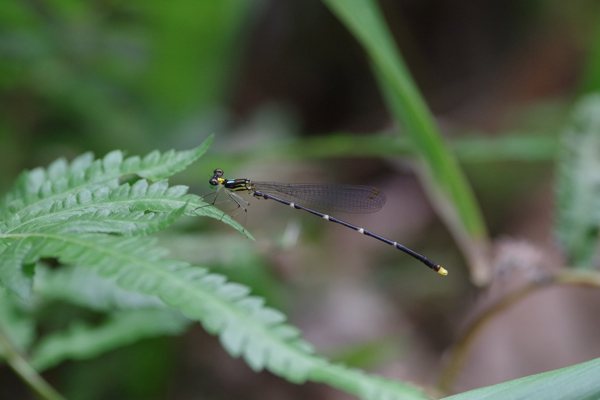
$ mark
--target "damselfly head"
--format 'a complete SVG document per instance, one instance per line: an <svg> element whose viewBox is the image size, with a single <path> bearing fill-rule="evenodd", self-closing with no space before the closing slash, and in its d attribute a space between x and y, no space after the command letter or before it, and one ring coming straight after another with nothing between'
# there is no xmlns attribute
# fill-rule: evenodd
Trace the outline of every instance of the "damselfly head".
<svg viewBox="0 0 600 400"><path fill-rule="evenodd" d="M219 169L215 169L212 177L209 181L209 184L212 186L218 186L220 182L220 178L222 177L224 173L223 170Z"/></svg>

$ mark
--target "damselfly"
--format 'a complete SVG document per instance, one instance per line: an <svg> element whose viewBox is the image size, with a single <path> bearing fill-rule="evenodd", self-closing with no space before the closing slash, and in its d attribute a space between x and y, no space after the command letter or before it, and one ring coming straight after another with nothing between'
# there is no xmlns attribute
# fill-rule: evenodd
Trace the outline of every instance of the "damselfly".
<svg viewBox="0 0 600 400"><path fill-rule="evenodd" d="M308 207L322 208L334 211L356 213L366 213L378 211L385 204L386 198L382 191L374 187L347 185L290 184L271 182L260 182L247 179L223 179L223 170L217 168L209 181L210 185L218 187L217 192L222 188L226 189L233 200L245 211L248 203L234 192L246 192L258 198L271 199L296 209L303 210L329 221L337 223L393 246L420 261L428 267L442 275L447 275L447 271L435 262L416 252L398 243L385 238L362 228L343 221L326 214L316 211Z"/></svg>

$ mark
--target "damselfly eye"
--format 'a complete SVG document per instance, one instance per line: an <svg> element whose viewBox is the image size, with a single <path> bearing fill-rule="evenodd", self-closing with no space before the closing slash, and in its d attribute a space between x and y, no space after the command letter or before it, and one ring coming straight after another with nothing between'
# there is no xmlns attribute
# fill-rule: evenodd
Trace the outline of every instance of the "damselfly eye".
<svg viewBox="0 0 600 400"><path fill-rule="evenodd" d="M223 175L224 173L222 169L215 169L213 175L213 177L209 180L209 184L212 186L218 186L219 184L219 180Z"/></svg>

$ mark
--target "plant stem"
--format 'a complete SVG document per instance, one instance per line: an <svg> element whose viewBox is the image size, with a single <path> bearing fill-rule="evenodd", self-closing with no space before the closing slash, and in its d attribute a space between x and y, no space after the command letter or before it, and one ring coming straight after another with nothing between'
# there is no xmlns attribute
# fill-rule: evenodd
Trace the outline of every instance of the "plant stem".
<svg viewBox="0 0 600 400"><path fill-rule="evenodd" d="M44 399L51 400L67 400L52 388L25 359L18 351L4 330L0 325L0 345L3 349L8 363L17 374L35 391Z"/></svg>

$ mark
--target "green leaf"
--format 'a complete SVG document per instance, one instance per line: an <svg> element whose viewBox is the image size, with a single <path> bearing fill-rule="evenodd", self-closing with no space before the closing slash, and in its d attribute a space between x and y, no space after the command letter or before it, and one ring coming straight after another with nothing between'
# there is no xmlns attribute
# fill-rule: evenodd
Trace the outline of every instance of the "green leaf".
<svg viewBox="0 0 600 400"><path fill-rule="evenodd" d="M85 188L74 194L68 193L51 203L46 203L43 208L33 212L29 208L11 215L4 225L0 225L0 232L6 235L14 233L37 231L43 232L53 228L55 232L60 228L64 232L72 231L117 233L128 235L140 233L147 234L166 227L181 215L173 210L180 210L189 216L207 216L221 220L250 237L243 227L230 217L214 207L208 206L200 197L187 193L187 186L169 186L165 179L149 185L147 181L142 179L131 186L127 183L112 189L106 186L91 191ZM158 214L148 214L149 210ZM60 197L57 192L54 197Z"/></svg>
<svg viewBox="0 0 600 400"><path fill-rule="evenodd" d="M585 93L596 92L600 91L600 17L596 13L594 23L590 25L593 30L585 40L589 44L589 48L584 51L587 59L583 66L583 71L582 76L580 79L580 90Z"/></svg>
<svg viewBox="0 0 600 400"><path fill-rule="evenodd" d="M267 143L255 148L247 148L235 153L211 153L210 158L225 160L225 164L233 163L238 159L257 159L273 161L289 160L326 159L338 157L368 158L383 157L414 157L415 151L410 146L405 137L391 136L386 133L375 133L359 137L355 134L339 132L325 136L320 136ZM544 133L518 132L510 131L494 137L478 132L469 132L460 137L454 138L449 144L461 163L478 163L510 161L521 161L528 162L551 161L555 159L558 147L557 139Z"/></svg>
<svg viewBox="0 0 600 400"><path fill-rule="evenodd" d="M293 382L302 382L308 379L325 382L368 399L426 399L423 394L411 386L378 378L328 362L322 358L313 354L311 346L300 338L298 330L285 324L282 313L265 306L262 299L248 295L249 289L242 285L228 282L222 275L210 274L206 269L195 267L183 262L164 259L165 251L154 246L154 241L148 238L129 238L95 234L63 235L36 233L22 236L22 241L33 250L26 258L57 257L61 263L78 265L89 268L102 277L113 280L123 289L161 298L166 304L192 318L200 321L208 332L219 335L224 347L235 356L241 356L254 370L267 369Z"/></svg>
<svg viewBox="0 0 600 400"><path fill-rule="evenodd" d="M212 140L212 135L195 149L179 152L169 151L161 156L158 152L151 153L141 160L137 155L124 159L122 151L114 151L107 154L103 159L93 160L93 155L88 153L76 158L69 166L64 159L59 159L50 165L47 170L40 168L24 172L20 175L15 186L7 195L5 200L0 208L0 216L6 216L10 214L26 215L46 208L55 201L64 199L69 194L74 195L85 189L92 192L99 188L117 188L119 183L118 179L126 175L135 174L141 177L153 180L163 179L183 169L198 158L206 151Z"/></svg>
<svg viewBox="0 0 600 400"><path fill-rule="evenodd" d="M120 234L126 236L136 236L149 234L163 229L175 222L183 213L183 208L177 211L161 213L125 212L111 212L107 210L97 212L93 214L88 214L78 217L73 217L68 220L55 224L51 229L46 229L43 231L58 233L58 234L100 232L105 233Z"/></svg>
<svg viewBox="0 0 600 400"><path fill-rule="evenodd" d="M33 281L32 277L25 273L24 267L28 264L27 259L32 248L31 242L19 240L12 242L10 246L6 247L0 254L0 282L3 287L7 288L22 299L26 299L30 297Z"/></svg>
<svg viewBox="0 0 600 400"><path fill-rule="evenodd" d="M166 227L184 213L187 205L191 200L201 205L198 196L186 195L187 187L183 186L168 187L167 181L163 180L150 185L144 180L139 180L132 186L125 184L111 190L106 187L99 188L92 192L84 188L75 195L67 194L65 198L54 202L46 208L26 215L14 214L1 229L4 235L25 232L87 232L98 232L117 233L129 235L136 234L147 234Z"/></svg>
<svg viewBox="0 0 600 400"><path fill-rule="evenodd" d="M106 312L116 309L161 308L167 307L158 297L125 290L119 287L114 279L104 278L97 275L92 269L74 265L64 266L58 269L51 270L41 265L36 266L35 295L47 300L56 299L93 310Z"/></svg>
<svg viewBox="0 0 600 400"><path fill-rule="evenodd" d="M569 264L576 268L593 269L593 258L597 245L600 216L600 94L585 96L581 101L576 104L570 123L564 131L563 143L559 156L557 188L558 207L557 211L556 234L566 256Z"/></svg>
<svg viewBox="0 0 600 400"><path fill-rule="evenodd" d="M537 400L560 399L595 400L600 398L600 358L565 368L526 377L504 383L467 392L445 398L447 400Z"/></svg>
<svg viewBox="0 0 600 400"><path fill-rule="evenodd" d="M68 330L51 334L47 336L35 347L30 361L36 370L41 371L53 366L67 359L80 360L92 358L113 349L133 343L142 339L165 335L176 335L182 333L190 321L172 311L151 309L142 309L117 312L111 315L106 322L98 326L92 326L81 323L74 323Z"/></svg>
<svg viewBox="0 0 600 400"><path fill-rule="evenodd" d="M31 315L28 314L24 305L14 296L4 289L0 289L0 324L3 332L10 338L11 342L20 352L25 352L33 340L35 335L35 322ZM0 346L0 355L3 356L4 349Z"/></svg>

